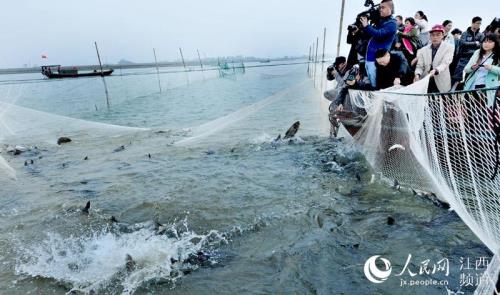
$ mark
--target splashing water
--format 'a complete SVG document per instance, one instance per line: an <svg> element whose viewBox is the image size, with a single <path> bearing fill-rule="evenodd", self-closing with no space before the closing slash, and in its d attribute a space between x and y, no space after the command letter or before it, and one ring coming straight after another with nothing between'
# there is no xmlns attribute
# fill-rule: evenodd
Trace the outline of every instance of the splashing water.
<svg viewBox="0 0 500 295"><path fill-rule="evenodd" d="M189 230L185 222L182 229L176 229L174 225L170 226L171 235L159 235L150 227L144 227L129 233L114 233L109 227L86 236L77 236L64 237L57 233L48 233L47 238L39 243L27 246L20 245L19 249L22 255L16 266L17 274L53 279L70 288L69 292L76 291L87 293L102 291L108 287L113 288L113 293L121 290L121 294L130 294L149 281L162 279L174 284L177 279L183 276L183 270L188 269L193 270L199 267L191 258L195 257L205 249L228 242L223 235L214 230L205 235L199 234ZM126 269L126 255L131 255L135 263L133 269Z"/></svg>

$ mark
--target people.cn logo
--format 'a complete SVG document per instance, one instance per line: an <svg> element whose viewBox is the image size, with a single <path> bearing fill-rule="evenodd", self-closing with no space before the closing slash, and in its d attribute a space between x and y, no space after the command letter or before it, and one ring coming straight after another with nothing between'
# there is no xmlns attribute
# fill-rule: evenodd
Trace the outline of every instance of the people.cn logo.
<svg viewBox="0 0 500 295"><path fill-rule="evenodd" d="M384 258L380 258L380 260L384 263L385 269L386 270L380 270L377 266L376 264L377 260L380 256L381 255L376 255L371 257L365 262L364 269L365 276L366 276L368 280L374 283L381 283L385 281L390 276L392 269L390 261Z"/></svg>

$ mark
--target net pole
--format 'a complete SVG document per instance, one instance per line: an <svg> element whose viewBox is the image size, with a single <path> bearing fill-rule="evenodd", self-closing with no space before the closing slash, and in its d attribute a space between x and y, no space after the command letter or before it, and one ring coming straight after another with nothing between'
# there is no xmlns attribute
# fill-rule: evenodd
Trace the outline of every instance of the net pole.
<svg viewBox="0 0 500 295"><path fill-rule="evenodd" d="M155 61L155 63L157 74L159 89L160 93L162 92L161 85L160 76L157 60L156 51L155 53L155 48L153 48L153 52Z"/></svg>
<svg viewBox="0 0 500 295"><path fill-rule="evenodd" d="M185 62L182 51L181 47L179 47L180 54L183 66L186 71L187 71Z"/></svg>
<svg viewBox="0 0 500 295"><path fill-rule="evenodd" d="M314 69L314 57L315 45L314 40L312 44L311 60L312 65L311 66L311 72L310 76L311 78L313 77Z"/></svg>
<svg viewBox="0 0 500 295"><path fill-rule="evenodd" d="M198 56L201 69L202 73L204 69L203 70L203 66L199 51L197 48L197 54Z"/></svg>
<svg viewBox="0 0 500 295"><path fill-rule="evenodd" d="M319 41L319 37L317 37L316 40L315 56L314 63L314 78L313 76L314 83L314 87L316 87L316 73L317 69L318 55L318 49Z"/></svg>
<svg viewBox="0 0 500 295"><path fill-rule="evenodd" d="M311 51L311 46L309 46L308 61L307 65L308 63L307 72L309 78L310 76L310 67Z"/></svg>
<svg viewBox="0 0 500 295"><path fill-rule="evenodd" d="M324 28L323 41L322 53L321 68L321 81L320 88L322 91L323 87L323 73L324 69L325 55L325 51L326 33L326 27Z"/></svg>
<svg viewBox="0 0 500 295"><path fill-rule="evenodd" d="M342 33L343 21L345 4L345 0L342 0L341 11L340 19L339 24L339 30L337 48L337 57L340 56L340 49Z"/></svg>
<svg viewBox="0 0 500 295"><path fill-rule="evenodd" d="M187 84L191 83L190 82L189 80L188 69L186 67L185 61L183 55L181 47L179 47L180 54L182 62L184 69L184 70L186 73Z"/></svg>
<svg viewBox="0 0 500 295"><path fill-rule="evenodd" d="M221 68L220 59L218 56L217 59L218 69L219 73L219 77L222 77L222 72Z"/></svg>
<svg viewBox="0 0 500 295"><path fill-rule="evenodd" d="M100 72L102 80L103 81L106 98L106 101L108 109L110 108L109 94L108 91L107 86L103 72L102 64L101 61L99 52L98 47L96 41L95 43L94 41L96 50L99 63L100 68Z"/></svg>

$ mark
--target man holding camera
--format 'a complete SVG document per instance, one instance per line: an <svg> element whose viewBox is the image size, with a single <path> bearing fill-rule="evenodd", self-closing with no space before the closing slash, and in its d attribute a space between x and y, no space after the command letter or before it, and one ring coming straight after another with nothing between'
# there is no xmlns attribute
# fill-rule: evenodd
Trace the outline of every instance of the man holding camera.
<svg viewBox="0 0 500 295"><path fill-rule="evenodd" d="M379 23L375 25L370 25L367 16L360 16L360 22L364 32L371 37L368 44L365 67L372 87L376 87L376 67L375 63L376 59L376 53L378 49L384 48L388 50L390 49L392 45L397 32L397 25L396 21L392 16L394 9L394 5L392 0L382 0L379 7L380 19Z"/></svg>
<svg viewBox="0 0 500 295"><path fill-rule="evenodd" d="M360 69L359 65L350 66L344 56L338 56L333 65L327 68L327 80L331 81L335 79L336 83L335 88L324 92L324 97L332 102L330 108L336 107L337 112L343 110L343 105L348 95L348 89L353 88L351 89L373 90L364 72Z"/></svg>
<svg viewBox="0 0 500 295"><path fill-rule="evenodd" d="M335 80L336 82L335 88L324 92L324 97L331 101L335 101L342 90L346 85L345 81L347 77L350 68L347 63L345 56L340 56L336 58L336 59L333 65L327 68L327 81L331 81Z"/></svg>

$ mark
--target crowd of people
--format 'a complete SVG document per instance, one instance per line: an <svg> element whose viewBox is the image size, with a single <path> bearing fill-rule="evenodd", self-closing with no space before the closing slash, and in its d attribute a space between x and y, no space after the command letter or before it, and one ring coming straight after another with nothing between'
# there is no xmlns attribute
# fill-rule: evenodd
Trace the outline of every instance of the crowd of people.
<svg viewBox="0 0 500 295"><path fill-rule="evenodd" d="M428 93L443 93L451 91L498 87L500 74L500 19L496 18L485 30L481 32L482 19L478 16L472 18L471 26L463 32L459 28L454 29L452 20L445 20L441 23L430 26L427 17L423 11L417 11L413 17L393 16L394 4L392 0L382 0L378 8L379 16L376 22L370 21L367 14L359 16L359 26L350 26L346 43L352 44L348 57L339 56L327 70L327 79L337 81L335 88L325 92L325 97L332 101L332 107L341 111L349 89L377 90L399 85L405 86L430 75Z"/></svg>

